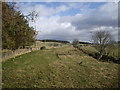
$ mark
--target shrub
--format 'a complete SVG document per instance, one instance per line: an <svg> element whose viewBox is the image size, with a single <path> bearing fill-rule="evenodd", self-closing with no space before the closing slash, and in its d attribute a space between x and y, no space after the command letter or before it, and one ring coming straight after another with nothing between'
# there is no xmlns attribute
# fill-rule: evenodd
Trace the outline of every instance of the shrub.
<svg viewBox="0 0 120 90"><path fill-rule="evenodd" d="M43 46L39 49L42 50L47 49L45 48L47 47Z"/></svg>

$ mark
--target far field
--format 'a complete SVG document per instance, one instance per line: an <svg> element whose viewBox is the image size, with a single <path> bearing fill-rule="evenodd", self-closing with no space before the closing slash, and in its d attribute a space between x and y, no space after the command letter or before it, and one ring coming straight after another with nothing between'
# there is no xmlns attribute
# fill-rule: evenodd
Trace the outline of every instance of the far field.
<svg viewBox="0 0 120 90"><path fill-rule="evenodd" d="M118 64L110 62L102 62L95 59L85 54L81 51L72 47L72 46L68 44L69 45L64 45L60 47L54 48L55 47L49 48L44 49L46 50L39 50L19 56L15 58L10 59L2 63L3 70L2 81L3 88L16 88L14 87L21 88L56 88L102 88L106 87L111 88L117 88L118 86ZM83 48L85 49L89 49L88 46L84 46Z"/></svg>

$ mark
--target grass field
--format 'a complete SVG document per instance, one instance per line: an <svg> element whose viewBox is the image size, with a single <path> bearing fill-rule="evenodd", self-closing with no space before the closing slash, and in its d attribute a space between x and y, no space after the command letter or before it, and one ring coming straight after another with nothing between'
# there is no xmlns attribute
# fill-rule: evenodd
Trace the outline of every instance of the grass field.
<svg viewBox="0 0 120 90"><path fill-rule="evenodd" d="M119 50L120 45L116 44L116 45L113 46L115 47L110 47L105 50L109 50L109 54L107 55L114 57L115 59L119 59L120 58L119 54L120 52L120 48ZM91 53L96 53L94 52L98 53L99 52L95 49L94 45L83 45L78 47L82 48L80 49L86 50Z"/></svg>
<svg viewBox="0 0 120 90"><path fill-rule="evenodd" d="M49 48L45 50L40 50L36 51L26 54L19 56L15 58L10 59L5 62L2 63L3 69L2 82L3 88L16 88L14 87L21 88L67 88L100 88L107 87L111 88L114 87L114 88L118 87L118 64L105 62L101 62L83 53L83 52L73 48L71 45L67 45L62 47L56 48Z"/></svg>

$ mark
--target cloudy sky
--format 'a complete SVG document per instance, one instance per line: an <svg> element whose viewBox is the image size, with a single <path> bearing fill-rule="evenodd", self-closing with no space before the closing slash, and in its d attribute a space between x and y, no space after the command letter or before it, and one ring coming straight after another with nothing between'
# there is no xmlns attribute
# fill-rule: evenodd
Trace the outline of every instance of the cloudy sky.
<svg viewBox="0 0 120 90"><path fill-rule="evenodd" d="M75 2L77 3L73 2L29 2L23 3L21 2L17 4L19 6L19 10L25 15L34 10L38 13L38 16L35 23L30 22L30 25L36 28L39 32L37 36L37 39L49 39L64 40L73 41L71 40L77 39L81 41L86 41L90 42L91 40L91 35L96 31L102 30L104 31L108 31L114 36L115 40L117 40L118 34L118 3L110 2Z"/></svg>

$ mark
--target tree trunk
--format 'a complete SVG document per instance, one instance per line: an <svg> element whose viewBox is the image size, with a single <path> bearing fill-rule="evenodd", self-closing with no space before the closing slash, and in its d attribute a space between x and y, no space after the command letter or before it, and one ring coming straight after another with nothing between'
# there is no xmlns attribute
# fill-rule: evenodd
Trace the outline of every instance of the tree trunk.
<svg viewBox="0 0 120 90"><path fill-rule="evenodd" d="M103 56L101 53L100 56L99 55L98 60L102 60L101 59Z"/></svg>

